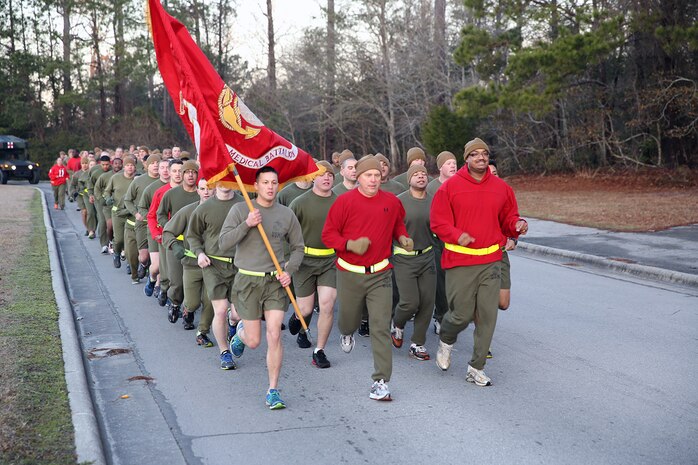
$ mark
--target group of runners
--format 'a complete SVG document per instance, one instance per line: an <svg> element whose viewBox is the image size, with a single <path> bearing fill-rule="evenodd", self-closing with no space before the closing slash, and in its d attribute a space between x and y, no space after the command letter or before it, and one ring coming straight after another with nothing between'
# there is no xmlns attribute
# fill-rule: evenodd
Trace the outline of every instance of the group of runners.
<svg viewBox="0 0 698 465"><path fill-rule="evenodd" d="M349 149L332 155L332 163L317 160L318 172L312 180L293 182L279 191L278 173L269 166L258 169L250 206L239 192L222 182L210 187L199 175L199 164L178 148L151 151L146 147L107 151L95 150L96 156L69 154L67 162L57 160L54 171L71 171L70 162L77 158L81 167L68 177L68 200L77 199L87 237L99 239L102 254L110 255L116 269L124 262L134 286L145 280L144 293L166 308L169 322L183 321L184 330L196 330L196 344L206 347L218 346L220 369L233 370L245 350L257 349L265 336L268 379L265 401L271 410L286 408L277 388L283 360L282 332L287 327L300 348L313 348L310 362L322 370L332 366L324 351L334 324L335 306L341 349L348 354L355 346L354 334L370 337L374 366L369 396L373 400L391 400L392 351L402 349L406 325L414 321L407 354L418 361L431 359L425 345L432 317L439 340L436 363L443 371L449 368L453 343L470 322L475 324L473 353L467 368L466 381L482 386L492 385L484 370L499 310L509 307L509 263L506 252L515 247L518 236L527 232L528 225L519 215L513 190L497 176L487 143L477 138L464 145L465 165L459 170L454 154L444 151L436 157L439 176L429 179L424 150L414 147L407 152L408 171L390 179L390 160L382 154L370 154L357 159ZM66 193L55 185L53 176L55 208L63 209ZM305 330L317 312L316 336L313 342ZM291 297L298 303L285 319ZM200 311L198 327L194 325L196 311ZM266 251L266 239L276 258Z"/></svg>

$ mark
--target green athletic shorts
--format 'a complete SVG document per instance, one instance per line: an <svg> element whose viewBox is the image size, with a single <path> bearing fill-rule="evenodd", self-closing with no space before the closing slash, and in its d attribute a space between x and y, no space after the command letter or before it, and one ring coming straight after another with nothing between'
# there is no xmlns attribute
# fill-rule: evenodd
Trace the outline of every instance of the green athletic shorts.
<svg viewBox="0 0 698 465"><path fill-rule="evenodd" d="M237 273L233 284L234 304L237 311L240 317L245 320L254 320L261 319L264 311L271 310L277 310L286 311L289 304L289 300L285 291L275 276L268 276L262 277L245 275L241 273Z"/></svg>
<svg viewBox="0 0 698 465"><path fill-rule="evenodd" d="M205 288L210 301L227 299L230 302L232 302L233 292L233 281L235 278L237 270L233 264L222 261L216 259L210 258L211 265L203 269L203 279Z"/></svg>
<svg viewBox="0 0 698 465"><path fill-rule="evenodd" d="M318 258L305 256L299 270L293 276L293 285L296 297L307 297L315 293L318 286L322 286L336 288L336 269L334 256Z"/></svg>
<svg viewBox="0 0 698 465"><path fill-rule="evenodd" d="M501 275L501 280L500 289L504 289L506 290L511 289L510 264L510 263L507 251L503 251L502 257L500 265Z"/></svg>

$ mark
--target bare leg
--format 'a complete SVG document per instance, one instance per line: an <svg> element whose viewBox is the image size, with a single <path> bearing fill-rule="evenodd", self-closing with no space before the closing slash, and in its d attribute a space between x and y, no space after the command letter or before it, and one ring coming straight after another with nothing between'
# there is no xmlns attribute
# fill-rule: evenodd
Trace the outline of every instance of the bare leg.
<svg viewBox="0 0 698 465"><path fill-rule="evenodd" d="M281 326L285 313L280 310L269 310L264 312L266 323L266 335L268 347L266 357L269 381L269 389L276 389L278 386L278 381L281 369L283 356L283 346L281 342Z"/></svg>

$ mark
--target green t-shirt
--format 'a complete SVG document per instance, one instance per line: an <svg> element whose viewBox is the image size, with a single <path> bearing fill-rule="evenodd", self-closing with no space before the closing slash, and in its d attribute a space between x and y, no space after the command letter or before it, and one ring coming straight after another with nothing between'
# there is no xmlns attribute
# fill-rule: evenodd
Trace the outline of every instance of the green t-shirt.
<svg viewBox="0 0 698 465"><path fill-rule="evenodd" d="M324 197L317 195L312 189L298 197L291 203L290 207L296 216L301 226L305 246L320 249L324 249L329 248L324 245L321 238L322 230L330 208L338 196L332 192L329 197Z"/></svg>
<svg viewBox="0 0 698 465"><path fill-rule="evenodd" d="M406 191L398 196L405 210L405 224L409 237L414 240L414 250L423 250L433 244L432 233L430 227L430 209L432 200L432 196L428 194L424 199L418 199L412 196L410 192Z"/></svg>

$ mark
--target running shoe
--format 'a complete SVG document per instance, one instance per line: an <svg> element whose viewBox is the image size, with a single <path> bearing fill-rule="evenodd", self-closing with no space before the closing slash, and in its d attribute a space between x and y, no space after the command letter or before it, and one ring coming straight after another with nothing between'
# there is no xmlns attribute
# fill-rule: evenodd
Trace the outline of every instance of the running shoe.
<svg viewBox="0 0 698 465"><path fill-rule="evenodd" d="M360 326L358 330L358 334L363 337L369 337L370 335L370 331L369 324L368 320L362 320Z"/></svg>
<svg viewBox="0 0 698 465"><path fill-rule="evenodd" d="M167 296L167 292L161 289L159 294L158 297L158 304L162 307L164 307L167 303L168 299Z"/></svg>
<svg viewBox="0 0 698 465"><path fill-rule="evenodd" d="M241 320L238 324L236 333L229 343L230 352L237 358L241 357L244 351L245 347L244 343L239 336L239 332L243 329L243 324Z"/></svg>
<svg viewBox="0 0 698 465"><path fill-rule="evenodd" d="M194 312L190 311L186 311L183 315L183 326L184 330L191 330L195 329L194 320L195 315Z"/></svg>
<svg viewBox="0 0 698 465"><path fill-rule="evenodd" d="M440 335L441 327L441 322L437 321L439 320L434 320L434 332L436 335Z"/></svg>
<svg viewBox="0 0 698 465"><path fill-rule="evenodd" d="M213 342L208 338L207 334L199 332L196 337L196 341L197 345L201 346L206 348L213 347Z"/></svg>
<svg viewBox="0 0 698 465"><path fill-rule="evenodd" d="M439 340L439 346L436 357L436 363L438 367L445 371L450 367L451 356L452 344L447 344Z"/></svg>
<svg viewBox="0 0 698 465"><path fill-rule="evenodd" d="M160 286L156 285L155 284L152 296L157 299L159 298L160 293L161 289Z"/></svg>
<svg viewBox="0 0 698 465"><path fill-rule="evenodd" d="M299 348L306 349L311 347L312 345L308 337L306 332L302 332L298 334L297 339L297 343Z"/></svg>
<svg viewBox="0 0 698 465"><path fill-rule="evenodd" d="M118 269L119 268L121 267L121 261L118 255L113 255L112 258L113 262L113 266Z"/></svg>
<svg viewBox="0 0 698 465"><path fill-rule="evenodd" d="M106 255L108 254L108 248L105 244L105 246L103 246L101 250L101 254Z"/></svg>
<svg viewBox="0 0 698 465"><path fill-rule="evenodd" d="M151 281L148 277L148 281L144 287L144 293L147 297L151 297L153 294L155 286L155 281Z"/></svg>
<svg viewBox="0 0 698 465"><path fill-rule="evenodd" d="M143 279L146 276L147 272L147 268L143 263L139 263L137 271L137 275L139 279Z"/></svg>
<svg viewBox="0 0 698 465"><path fill-rule="evenodd" d="M391 330L391 337L393 346L398 349L402 347L403 341L403 329L393 326Z"/></svg>
<svg viewBox="0 0 698 465"><path fill-rule="evenodd" d="M181 315L181 310L180 305L171 305L169 306L168 315L168 321L173 324L177 322Z"/></svg>
<svg viewBox="0 0 698 465"><path fill-rule="evenodd" d="M286 408L286 405L280 397L279 391L276 389L270 389L267 393L265 402L267 406L269 406L269 410L277 410Z"/></svg>
<svg viewBox="0 0 698 465"><path fill-rule="evenodd" d="M236 333L237 329L237 328L235 324L231 324L230 315L231 313L229 309L227 313L228 333L226 339L227 339L227 343L231 343L230 342Z"/></svg>
<svg viewBox="0 0 698 465"><path fill-rule="evenodd" d="M120 257L121 261L125 261L126 260L125 251L126 250L122 250L122 253L121 251Z"/></svg>
<svg viewBox="0 0 698 465"><path fill-rule="evenodd" d="M57 203L54 203L54 209L57 210L59 209L57 208L59 208Z"/></svg>
<svg viewBox="0 0 698 465"><path fill-rule="evenodd" d="M113 241L109 241L108 244L107 249L108 247L108 252L110 255L114 253L113 245Z"/></svg>
<svg viewBox="0 0 698 465"><path fill-rule="evenodd" d="M94 239L95 238L95 234L94 231L90 231L88 235L89 240L90 239Z"/></svg>
<svg viewBox="0 0 698 465"><path fill-rule="evenodd" d="M468 366L466 378L466 381L477 385L483 387L487 386L491 386L491 379L485 375L484 370L478 370L469 365Z"/></svg>
<svg viewBox="0 0 698 465"><path fill-rule="evenodd" d="M131 275L131 268L130 264L127 263L125 268L126 270L126 274Z"/></svg>
<svg viewBox="0 0 698 465"><path fill-rule="evenodd" d="M371 388L369 395L370 399L382 401L390 401L392 400L388 386L383 379L374 382Z"/></svg>
<svg viewBox="0 0 698 465"><path fill-rule="evenodd" d="M410 349L410 353L409 351L411 357L416 359L422 361L430 360L430 357L425 347L422 345L411 344Z"/></svg>
<svg viewBox="0 0 698 465"><path fill-rule="evenodd" d="M341 335L340 337L341 349L346 353L350 353L353 349L355 345L355 340L352 333L352 335Z"/></svg>
<svg viewBox="0 0 698 465"><path fill-rule="evenodd" d="M131 284L133 285L137 285L141 283L140 279L132 279Z"/></svg>
<svg viewBox="0 0 698 465"><path fill-rule="evenodd" d="M298 334L302 327L300 320L299 320L296 315L294 311L290 317L288 321L288 328L291 335L295 335Z"/></svg>
<svg viewBox="0 0 698 465"><path fill-rule="evenodd" d="M220 355L220 368L224 370L234 370L236 367L236 365L229 350L224 350Z"/></svg>
<svg viewBox="0 0 698 465"><path fill-rule="evenodd" d="M493 354L492 354L491 350L488 350L488 352L486 358L489 359L493 358Z"/></svg>
<svg viewBox="0 0 698 465"><path fill-rule="evenodd" d="M331 365L324 352L324 350L320 349L313 353L312 360L312 364L322 369L331 367Z"/></svg>

